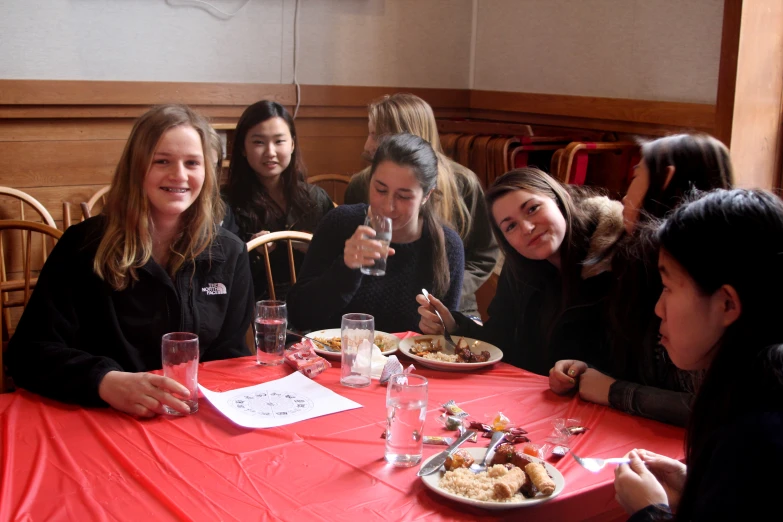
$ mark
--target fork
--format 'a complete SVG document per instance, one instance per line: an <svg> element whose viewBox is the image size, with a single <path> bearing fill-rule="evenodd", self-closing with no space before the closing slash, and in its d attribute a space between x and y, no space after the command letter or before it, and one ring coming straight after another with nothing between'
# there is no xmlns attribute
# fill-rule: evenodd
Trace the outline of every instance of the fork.
<svg viewBox="0 0 783 522"><path fill-rule="evenodd" d="M495 431L493 434L482 464L473 463L468 469L472 472L477 474L486 470L488 465L495 453L495 449L504 439L505 433L501 431Z"/></svg>
<svg viewBox="0 0 783 522"><path fill-rule="evenodd" d="M432 306L432 310L433 310L443 326L444 333L443 335L445 340L450 347L456 352L456 345L452 339L446 327L442 317L434 306ZM423 288L422 292L425 297L427 301L431 303L430 299L430 295L427 290Z"/></svg>
<svg viewBox="0 0 783 522"><path fill-rule="evenodd" d="M596 473L603 469L608 464L626 464L630 463L630 459L626 458L609 458L605 459L595 458L583 458L576 455L575 453L571 452L571 455L575 458L576 462L589 471Z"/></svg>

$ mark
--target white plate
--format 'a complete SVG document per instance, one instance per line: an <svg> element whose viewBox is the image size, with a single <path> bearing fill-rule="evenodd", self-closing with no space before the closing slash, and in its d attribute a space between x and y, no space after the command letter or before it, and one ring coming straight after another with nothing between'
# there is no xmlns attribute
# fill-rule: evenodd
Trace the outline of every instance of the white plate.
<svg viewBox="0 0 783 522"><path fill-rule="evenodd" d="M382 336L388 346L385 351L380 352L385 356L395 353L401 340L396 336L385 332L375 331L376 336ZM328 339L341 337L341 328L334 328L310 332L305 336L311 338ZM337 360L341 358L341 351L333 352L326 349L317 343L313 343L315 346L315 352L324 357Z"/></svg>
<svg viewBox="0 0 783 522"><path fill-rule="evenodd" d="M420 335L402 340L399 345L400 351L414 360L414 364L420 365L434 369L449 371L470 371L479 368L493 365L501 360L503 356L503 352L498 348L488 343L465 337L464 338L474 353L479 353L486 350L490 353L490 358L487 362L469 363L447 362L423 358L412 353L412 349L416 340L427 338L433 339L439 341L440 345L445 347L446 343L442 336L438 335ZM452 338L456 344L461 337L452 335Z"/></svg>
<svg viewBox="0 0 783 522"><path fill-rule="evenodd" d="M524 498L518 501L501 502L473 500L441 489L438 485L446 470L442 467L437 472L421 477L426 487L438 494L449 499L465 504L491 510L500 510L531 506L547 501L555 497L564 489L565 483L563 475L554 467L542 460L528 455L532 461L542 463L554 482L556 488L550 496L543 496L539 493L533 498ZM483 459L486 453L486 448L465 448L477 462ZM422 463L422 467L428 463L437 453Z"/></svg>

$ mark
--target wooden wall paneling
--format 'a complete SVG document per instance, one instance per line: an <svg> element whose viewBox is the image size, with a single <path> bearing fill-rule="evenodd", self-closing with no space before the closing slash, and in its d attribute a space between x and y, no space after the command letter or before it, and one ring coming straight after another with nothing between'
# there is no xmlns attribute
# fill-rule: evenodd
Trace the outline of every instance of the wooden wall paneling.
<svg viewBox="0 0 783 522"><path fill-rule="evenodd" d="M769 189L778 188L781 139L781 97L783 93L783 3L778 0L744 0L742 4L742 16L731 134L730 148L738 186Z"/></svg>
<svg viewBox="0 0 783 522"><path fill-rule="evenodd" d="M715 127L714 136L722 141L726 146L730 146L731 140L738 63L743 0L724 0L721 46L716 104Z"/></svg>
<svg viewBox="0 0 783 522"><path fill-rule="evenodd" d="M93 140L91 141L44 141L22 142L0 142L0 157L7 158L1 181L6 185L22 189L27 187L107 184L111 181L111 177L125 145L125 140Z"/></svg>

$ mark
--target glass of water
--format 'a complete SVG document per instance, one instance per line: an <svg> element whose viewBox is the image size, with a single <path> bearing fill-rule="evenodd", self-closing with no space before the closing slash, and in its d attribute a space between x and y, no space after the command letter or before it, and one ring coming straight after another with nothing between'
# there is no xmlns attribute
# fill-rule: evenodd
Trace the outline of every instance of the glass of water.
<svg viewBox="0 0 783 522"><path fill-rule="evenodd" d="M389 245L392 237L392 222L390 218L374 213L368 213L364 224L376 231L375 239L382 244L381 257L375 260L375 265L367 267L361 267L361 273L368 275L381 276L385 275Z"/></svg>
<svg viewBox="0 0 783 522"><path fill-rule="evenodd" d="M256 303L256 310L254 326L257 364L270 366L282 364L284 360L284 355L287 324L287 311L285 302L281 301L264 300Z"/></svg>
<svg viewBox="0 0 783 522"><path fill-rule="evenodd" d="M351 387L364 387L369 386L371 379L371 368L372 346L374 342L374 317L368 314L350 313L342 316L341 331L341 384Z"/></svg>
<svg viewBox="0 0 783 522"><path fill-rule="evenodd" d="M397 467L410 467L419 463L422 457L422 434L426 413L428 397L428 382L425 377L412 374L398 373L392 375L388 383L386 404L387 408L387 424L385 442L385 460Z"/></svg>
<svg viewBox="0 0 783 522"><path fill-rule="evenodd" d="M180 399L188 405L192 414L198 411L198 385L199 341L197 334L185 332L172 332L162 336L161 348L163 375L176 381L186 387L190 391L189 396L182 397L175 393L176 398ZM181 413L165 405L163 410L169 415L182 415Z"/></svg>

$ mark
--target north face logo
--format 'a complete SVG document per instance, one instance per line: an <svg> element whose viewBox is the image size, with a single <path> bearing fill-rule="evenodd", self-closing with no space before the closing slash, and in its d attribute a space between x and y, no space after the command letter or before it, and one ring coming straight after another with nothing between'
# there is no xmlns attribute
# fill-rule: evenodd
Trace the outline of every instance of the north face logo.
<svg viewBox="0 0 783 522"><path fill-rule="evenodd" d="M209 283L206 287L202 288L202 292L208 295L216 295L227 294L226 286L222 283Z"/></svg>

